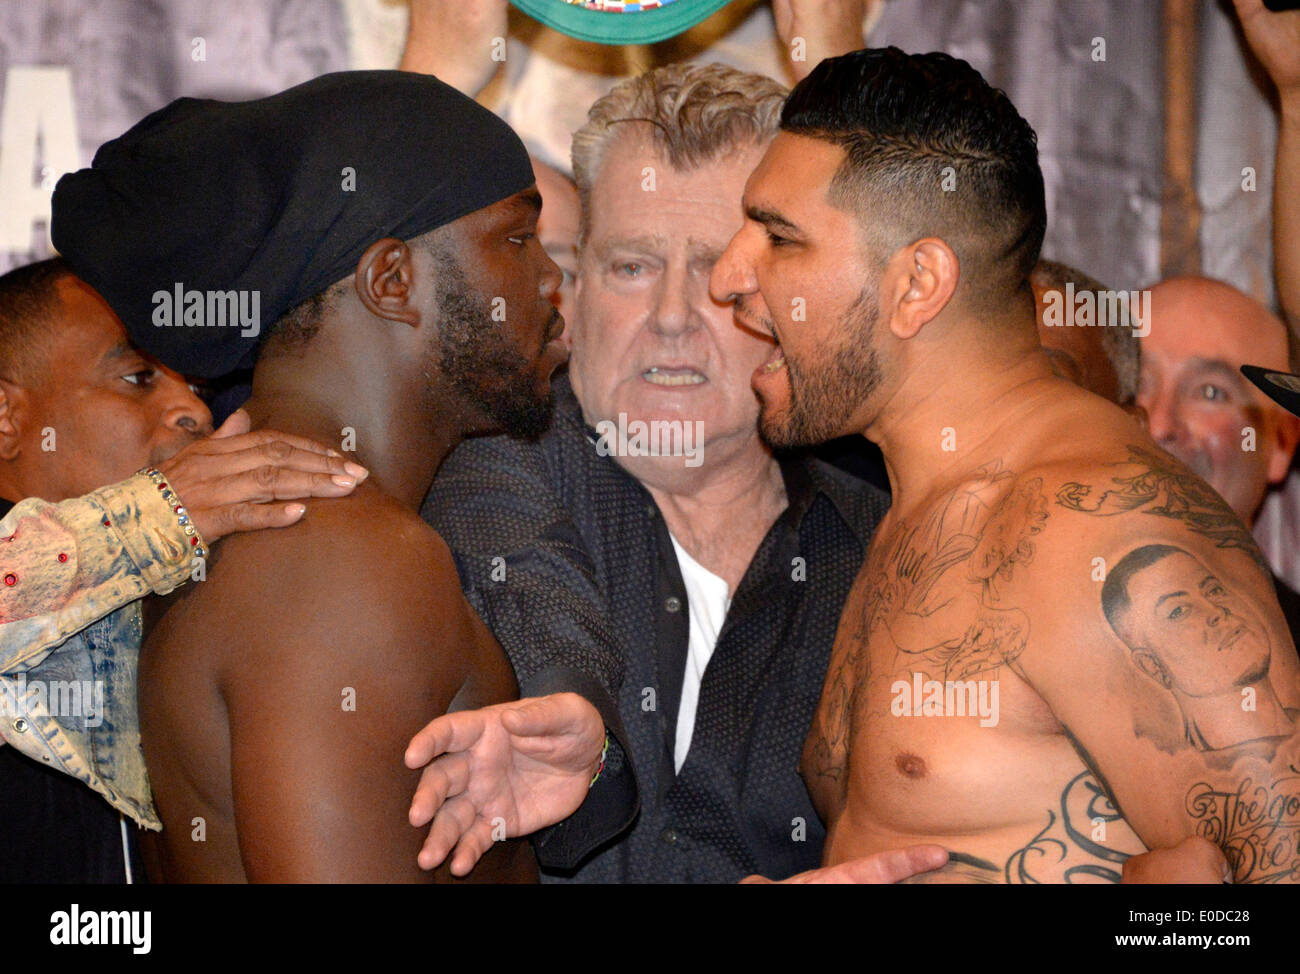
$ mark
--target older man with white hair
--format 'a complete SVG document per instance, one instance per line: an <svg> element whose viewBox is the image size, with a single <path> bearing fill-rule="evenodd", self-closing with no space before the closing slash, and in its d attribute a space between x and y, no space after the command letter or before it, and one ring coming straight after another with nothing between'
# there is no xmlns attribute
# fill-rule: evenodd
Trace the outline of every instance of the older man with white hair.
<svg viewBox="0 0 1300 974"><path fill-rule="evenodd" d="M814 711L843 599L887 499L883 492L813 459L775 457L757 434L758 403L749 381L773 348L770 338L736 327L730 305L709 297L709 272L742 220L740 201L745 180L774 134L785 90L769 79L718 66L676 65L627 81L594 105L572 148L582 210L581 245L569 382L557 382L556 426L536 445L500 438L468 442L446 463L425 506L425 515L456 551L464 587L514 663L525 697L575 689L595 705L573 728L574 749L609 727L609 749L579 816L586 825L542 837L536 849L552 881L735 881L754 873L781 879L818 867L824 834L797 769L800 746ZM429 866L455 848L453 870L467 869L491 837L491 815L466 831L467 815L493 805L472 795L476 743L503 730L527 738L518 717L564 697L451 716L413 746L417 761L441 751L412 810L420 822L448 795L423 853ZM943 850L925 846L856 863L836 875L851 880L894 880L943 863ZM528 809L509 815L508 832L530 832ZM631 760L640 801L639 817L630 791Z"/></svg>

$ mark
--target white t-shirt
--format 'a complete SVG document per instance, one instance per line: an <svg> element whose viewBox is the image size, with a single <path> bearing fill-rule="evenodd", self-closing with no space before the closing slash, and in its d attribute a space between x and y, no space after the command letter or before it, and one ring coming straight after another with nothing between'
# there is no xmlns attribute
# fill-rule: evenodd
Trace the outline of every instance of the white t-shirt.
<svg viewBox="0 0 1300 974"><path fill-rule="evenodd" d="M680 772L690 747L702 678L713 652L731 602L727 582L698 563L670 533L688 598L689 620L688 652L677 719L674 751L675 771Z"/></svg>

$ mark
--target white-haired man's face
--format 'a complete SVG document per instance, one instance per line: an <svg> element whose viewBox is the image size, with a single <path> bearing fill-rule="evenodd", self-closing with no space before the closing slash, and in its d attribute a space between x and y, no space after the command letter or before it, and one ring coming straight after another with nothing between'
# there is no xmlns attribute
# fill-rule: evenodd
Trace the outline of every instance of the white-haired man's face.
<svg viewBox="0 0 1300 974"><path fill-rule="evenodd" d="M592 187L589 229L580 260L570 374L588 423L617 422L620 413L632 420L702 422L704 464L727 454L729 447L750 448L757 439L758 402L750 384L752 374L774 348L770 337L741 328L734 322L731 304L712 300L708 282L715 263L742 222L741 197L746 178L762 156L763 146L749 146L687 172L679 172L640 134L618 138L607 150Z"/></svg>

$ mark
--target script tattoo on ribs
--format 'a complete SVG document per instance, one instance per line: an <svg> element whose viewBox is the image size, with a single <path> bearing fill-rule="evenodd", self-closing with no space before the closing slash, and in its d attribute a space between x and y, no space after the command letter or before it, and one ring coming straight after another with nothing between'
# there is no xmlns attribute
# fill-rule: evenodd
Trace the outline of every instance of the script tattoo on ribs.
<svg viewBox="0 0 1300 974"><path fill-rule="evenodd" d="M1271 578L1271 571L1252 535L1218 494L1199 478L1157 453L1130 443L1128 460L1111 466L1130 468L1130 473L1112 478L1112 486L1095 493L1092 486L1077 482L1067 482L1057 492L1056 498L1059 505L1081 513L1102 516L1112 516L1140 510L1144 514L1178 520L1219 547L1240 549L1252 558L1264 573Z"/></svg>
<svg viewBox="0 0 1300 974"><path fill-rule="evenodd" d="M916 884L961 882L966 883L1046 884L1117 883L1121 881L1123 863L1133 854L1143 851L1099 781L1091 772L1084 771L1070 780L1063 789L1058 809L1046 808L1046 824L1026 845L1012 853L1002 866L956 850L950 850L950 863L943 869L913 877L905 882ZM1122 843L1132 845L1132 853L1117 847Z"/></svg>

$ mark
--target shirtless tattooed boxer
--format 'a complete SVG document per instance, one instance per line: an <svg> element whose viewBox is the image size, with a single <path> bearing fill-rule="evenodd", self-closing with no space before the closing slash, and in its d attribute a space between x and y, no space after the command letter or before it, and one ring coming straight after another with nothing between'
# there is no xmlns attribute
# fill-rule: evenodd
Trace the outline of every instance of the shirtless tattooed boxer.
<svg viewBox="0 0 1300 974"><path fill-rule="evenodd" d="M772 333L780 345L754 376L765 437L776 446L812 443L856 430L882 446L893 489L893 507L878 529L842 616L821 702L804 751L802 771L829 828L825 864L919 842L939 842L953 853L949 865L917 882L1117 882L1128 856L1201 834L1223 848L1238 883L1300 880L1300 741L1295 732L1300 666L1253 539L1215 492L1158 448L1122 410L1054 375L1036 337L1029 274L1043 238L1045 207L1034 133L1006 98L965 63L941 54L909 56L891 47L824 61L793 93L783 112L782 131L745 187L746 222L713 271L714 298L735 298L739 325Z"/></svg>

